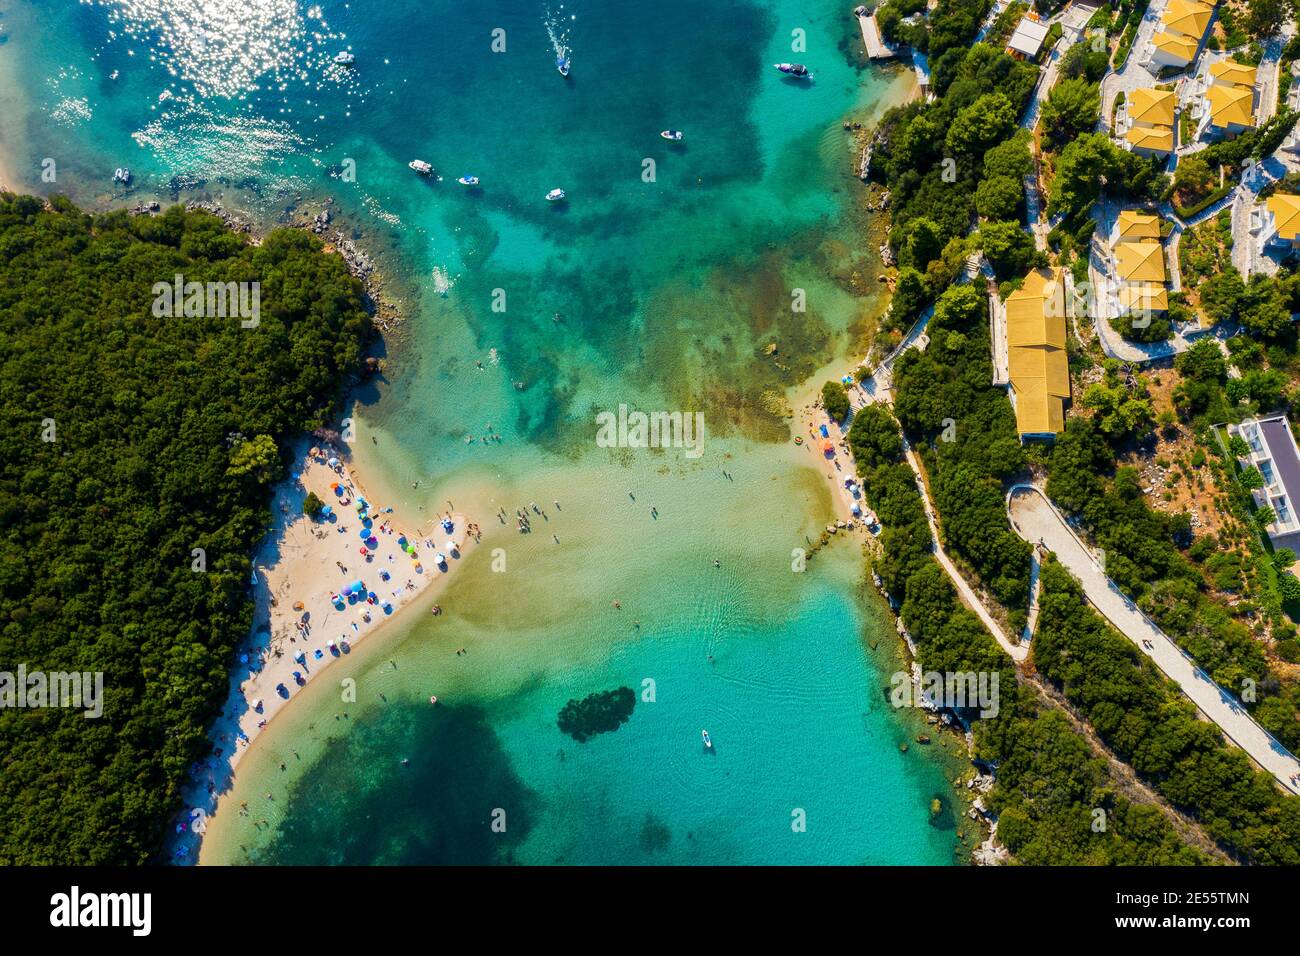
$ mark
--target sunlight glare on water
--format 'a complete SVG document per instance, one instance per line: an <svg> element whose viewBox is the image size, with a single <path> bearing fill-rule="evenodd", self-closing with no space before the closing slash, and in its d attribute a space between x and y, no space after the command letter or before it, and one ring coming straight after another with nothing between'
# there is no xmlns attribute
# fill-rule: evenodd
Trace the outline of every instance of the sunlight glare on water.
<svg viewBox="0 0 1300 956"><path fill-rule="evenodd" d="M308 67L329 61L332 54L321 45L327 42L341 42L342 36L331 32L317 5L303 13L295 0L81 0L108 9L110 24L133 40L147 44L157 41L154 54L170 73L192 84L198 93L205 96L244 97L269 83L273 85L294 79L308 80Z"/></svg>

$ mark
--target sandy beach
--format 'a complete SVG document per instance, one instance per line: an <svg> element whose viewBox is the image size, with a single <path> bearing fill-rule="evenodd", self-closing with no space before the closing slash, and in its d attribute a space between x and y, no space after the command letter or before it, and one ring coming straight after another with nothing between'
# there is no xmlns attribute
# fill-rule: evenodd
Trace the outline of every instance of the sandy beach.
<svg viewBox="0 0 1300 956"><path fill-rule="evenodd" d="M306 455L291 480L280 483L272 500L273 525L254 557L255 614L252 634L239 646L227 703L210 731L214 753L193 772L175 828L171 854L177 862L194 861L207 818L215 814L241 760L255 739L310 681L320 680L332 662L345 656L420 595L438 590L481 536L477 525L452 509L411 521L387 504L369 499L355 471L326 447L315 456ZM303 500L313 492L331 511L313 520L302 514ZM348 590L359 581L364 587L349 595ZM403 540L415 553L402 552ZM367 528L371 546L360 535Z"/></svg>
<svg viewBox="0 0 1300 956"><path fill-rule="evenodd" d="M789 398L794 414L791 424L792 436L803 440L796 447L826 478L836 491L831 495L837 527L842 530L856 531L865 534L868 530L862 519L873 515L860 493L856 495L844 484L847 478L857 479L856 467L852 460L847 443L847 427L832 421L822 406L821 389L826 378L819 372L798 388L791 390ZM834 453L829 458L823 450L827 442L831 443ZM839 367L832 365L821 371L837 372ZM823 438L820 429L824 424L829 434ZM852 510L856 503L862 515L855 515Z"/></svg>

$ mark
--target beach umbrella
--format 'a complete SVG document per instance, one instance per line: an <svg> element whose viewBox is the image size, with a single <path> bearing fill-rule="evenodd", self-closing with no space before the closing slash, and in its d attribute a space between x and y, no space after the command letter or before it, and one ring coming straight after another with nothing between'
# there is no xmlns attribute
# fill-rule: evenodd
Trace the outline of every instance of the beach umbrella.
<svg viewBox="0 0 1300 956"><path fill-rule="evenodd" d="M457 546L455 542L449 539L446 543L446 550L449 552L454 553L458 550Z"/></svg>
<svg viewBox="0 0 1300 956"><path fill-rule="evenodd" d="M346 589L352 592L363 592L365 589L362 579L357 579Z"/></svg>
<svg viewBox="0 0 1300 956"><path fill-rule="evenodd" d="M370 537L370 532L368 528L363 528L359 530L359 536L363 541Z"/></svg>
<svg viewBox="0 0 1300 956"><path fill-rule="evenodd" d="M436 563L439 565L445 565L447 560L445 555L439 552L436 556Z"/></svg>
<svg viewBox="0 0 1300 956"><path fill-rule="evenodd" d="M333 486L333 490L337 497L342 498L343 494L343 488L337 484Z"/></svg>
<svg viewBox="0 0 1300 956"><path fill-rule="evenodd" d="M376 549L378 544L377 537L371 536L366 541L367 546L372 549Z"/></svg>
<svg viewBox="0 0 1300 956"><path fill-rule="evenodd" d="M334 468L338 467L339 463L339 459L336 457L329 458L327 463L329 467Z"/></svg>

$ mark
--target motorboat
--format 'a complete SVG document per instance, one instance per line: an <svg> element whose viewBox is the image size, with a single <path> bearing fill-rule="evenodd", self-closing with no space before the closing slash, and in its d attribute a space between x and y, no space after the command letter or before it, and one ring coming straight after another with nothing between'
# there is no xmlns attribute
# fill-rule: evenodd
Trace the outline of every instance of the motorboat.
<svg viewBox="0 0 1300 956"><path fill-rule="evenodd" d="M712 744L710 736L707 730L702 730L701 733L704 746L708 749L712 749Z"/></svg>
<svg viewBox="0 0 1300 956"><path fill-rule="evenodd" d="M407 164L410 168L421 175L430 175L433 171L433 167L428 163L420 159L416 159Z"/></svg>
<svg viewBox="0 0 1300 956"><path fill-rule="evenodd" d="M552 202L562 200L566 198L566 194L564 190L559 188L555 188L548 192L545 197L547 200Z"/></svg>
<svg viewBox="0 0 1300 956"><path fill-rule="evenodd" d="M349 66L355 63L356 58L353 53L346 51L341 51L334 56L334 63L341 65Z"/></svg>
<svg viewBox="0 0 1300 956"><path fill-rule="evenodd" d="M132 174L129 168L125 167L118 167L114 173L114 181L119 182L125 185L130 183L132 179Z"/></svg>
<svg viewBox="0 0 1300 956"><path fill-rule="evenodd" d="M678 142L683 140L684 135L681 131L675 130L665 130L660 133L661 138L669 141Z"/></svg>
<svg viewBox="0 0 1300 956"><path fill-rule="evenodd" d="M568 57L563 54L557 54L556 59L556 67L561 76L568 77L570 73L570 61Z"/></svg>
<svg viewBox="0 0 1300 956"><path fill-rule="evenodd" d="M457 178L457 182L462 185L472 187L480 185L480 181L479 177L468 175Z"/></svg>
<svg viewBox="0 0 1300 956"><path fill-rule="evenodd" d="M804 78L811 79L813 75L804 64L783 63L773 64L777 70L787 75L797 78L804 79Z"/></svg>

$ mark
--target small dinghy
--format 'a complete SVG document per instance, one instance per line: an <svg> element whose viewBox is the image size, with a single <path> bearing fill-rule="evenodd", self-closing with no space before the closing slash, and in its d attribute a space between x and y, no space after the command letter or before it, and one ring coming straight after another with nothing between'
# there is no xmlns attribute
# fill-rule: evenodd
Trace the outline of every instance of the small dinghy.
<svg viewBox="0 0 1300 956"><path fill-rule="evenodd" d="M468 175L457 178L457 182L464 186L473 187L480 185L480 181L479 177Z"/></svg>
<svg viewBox="0 0 1300 956"><path fill-rule="evenodd" d="M673 130L665 130L660 133L661 138L669 141L678 142L683 141L684 135L681 131Z"/></svg>
<svg viewBox="0 0 1300 956"><path fill-rule="evenodd" d="M556 188L547 193L545 198L549 201L553 202L563 200L567 197L564 189Z"/></svg>
<svg viewBox="0 0 1300 956"><path fill-rule="evenodd" d="M129 168L125 167L118 167L114 173L114 181L126 185L130 183L132 179L132 174Z"/></svg>

